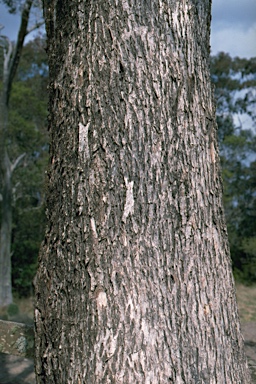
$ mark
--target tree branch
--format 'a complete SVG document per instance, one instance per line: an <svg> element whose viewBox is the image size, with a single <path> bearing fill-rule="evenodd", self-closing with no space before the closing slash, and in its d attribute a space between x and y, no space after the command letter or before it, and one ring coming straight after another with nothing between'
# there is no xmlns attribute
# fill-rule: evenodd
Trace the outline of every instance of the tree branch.
<svg viewBox="0 0 256 384"><path fill-rule="evenodd" d="M28 29L26 34L28 35L30 33L35 30L39 28L44 24L44 20L40 21L36 23L31 27Z"/></svg>
<svg viewBox="0 0 256 384"><path fill-rule="evenodd" d="M9 71L9 64L11 60L11 56L13 51L13 45L11 41L7 36L3 35L1 35L0 38L0 46L3 47L4 56L3 71L3 75L4 79L7 79Z"/></svg>
<svg viewBox="0 0 256 384"><path fill-rule="evenodd" d="M24 154L19 155L16 160L15 160L13 164L11 164L11 172L13 172L19 164L25 155L25 153L22 153Z"/></svg>
<svg viewBox="0 0 256 384"><path fill-rule="evenodd" d="M21 16L21 24L19 30L17 42L14 50L12 58L10 62L9 73L7 80L7 88L6 103L8 106L9 102L10 94L13 80L15 76L17 69L20 57L22 50L25 37L27 34L27 28L29 17L30 11L33 1L34 0L26 0L23 9Z"/></svg>

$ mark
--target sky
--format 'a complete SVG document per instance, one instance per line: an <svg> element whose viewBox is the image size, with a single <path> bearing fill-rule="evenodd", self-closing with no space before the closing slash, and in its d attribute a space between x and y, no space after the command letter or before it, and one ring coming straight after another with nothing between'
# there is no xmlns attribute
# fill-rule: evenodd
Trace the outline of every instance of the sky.
<svg viewBox="0 0 256 384"><path fill-rule="evenodd" d="M212 0L212 21L211 42L212 54L214 55L221 51L227 52L233 57L237 56L249 58L256 57L256 0ZM6 26L2 30L2 34L7 35L11 40L16 40L17 32L19 24L19 16L9 15L4 4L0 4L0 25Z"/></svg>
<svg viewBox="0 0 256 384"><path fill-rule="evenodd" d="M212 0L212 16L211 39L212 54L214 55L221 51L227 52L233 57L238 56L247 58L256 57L256 0Z"/></svg>

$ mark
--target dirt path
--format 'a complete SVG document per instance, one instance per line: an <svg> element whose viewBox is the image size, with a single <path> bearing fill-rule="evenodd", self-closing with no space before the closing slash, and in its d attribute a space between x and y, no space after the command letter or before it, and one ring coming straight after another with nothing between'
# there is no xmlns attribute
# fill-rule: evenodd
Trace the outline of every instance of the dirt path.
<svg viewBox="0 0 256 384"><path fill-rule="evenodd" d="M21 357L13 356L2 354L0 354L0 384L35 384L35 380L34 367L33 360L27 359Z"/></svg>
<svg viewBox="0 0 256 384"><path fill-rule="evenodd" d="M251 322L242 325L243 335L244 337L246 354L248 359L248 363L252 373L253 383L255 384L256 382L256 324L255 322Z"/></svg>
<svg viewBox="0 0 256 384"><path fill-rule="evenodd" d="M35 384L34 366L32 360L8 355L0 354L0 384ZM253 378L253 383L256 383L256 322L252 322L243 325L242 328L245 341L246 354L248 358L248 362L252 372Z"/></svg>

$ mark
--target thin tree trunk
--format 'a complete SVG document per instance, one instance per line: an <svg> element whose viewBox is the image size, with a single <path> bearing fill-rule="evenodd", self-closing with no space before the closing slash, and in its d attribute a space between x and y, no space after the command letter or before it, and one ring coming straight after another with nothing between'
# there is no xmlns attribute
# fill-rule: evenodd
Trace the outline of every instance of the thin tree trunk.
<svg viewBox="0 0 256 384"><path fill-rule="evenodd" d="M49 172L47 207L48 225L44 244L41 249L36 285L36 365L37 383L152 383L190 383L229 384L250 382L238 316L222 203L222 192L216 143L215 112L209 74L210 1L174 1L154 0L145 2L120 0L74 1L45 1L50 72L50 102L51 164Z"/></svg>
<svg viewBox="0 0 256 384"><path fill-rule="evenodd" d="M12 174L13 168L8 153L7 143L8 135L8 120L9 102L12 85L17 69L21 54L27 30L29 15L33 0L26 0L21 16L21 22L16 45L13 47L10 41L6 38L7 47L4 53L3 74L3 87L0 95L1 99L0 122L0 164L1 186L1 193L2 197L1 202L1 217L0 240L0 307L10 304L13 300L12 293L11 256L12 221Z"/></svg>
<svg viewBox="0 0 256 384"><path fill-rule="evenodd" d="M1 154L0 157L0 164L1 168L0 170L2 191L1 196L1 217L0 240L0 306L5 306L13 302L12 293L11 266L11 245L12 223L11 194L12 194L11 179L11 165L7 151L3 144L5 140L2 140L0 147ZM8 111L3 104L1 110L1 128L3 128L7 122ZM0 135L0 141L4 136Z"/></svg>

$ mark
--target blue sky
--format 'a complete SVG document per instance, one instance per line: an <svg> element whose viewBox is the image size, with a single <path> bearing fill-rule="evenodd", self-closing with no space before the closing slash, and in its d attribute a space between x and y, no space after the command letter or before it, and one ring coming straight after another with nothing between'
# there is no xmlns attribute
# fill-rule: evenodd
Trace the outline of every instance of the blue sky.
<svg viewBox="0 0 256 384"><path fill-rule="evenodd" d="M211 40L212 54L216 54L221 51L229 53L233 57L235 56L251 58L256 56L256 0L212 0L212 25ZM1 32L13 40L16 40L17 31L19 24L19 17L8 14L4 5L0 3L0 23L6 27Z"/></svg>
<svg viewBox="0 0 256 384"><path fill-rule="evenodd" d="M232 57L236 56L249 58L256 56L256 0L212 0L212 24L211 39L212 53L215 54L221 51L228 52Z"/></svg>

